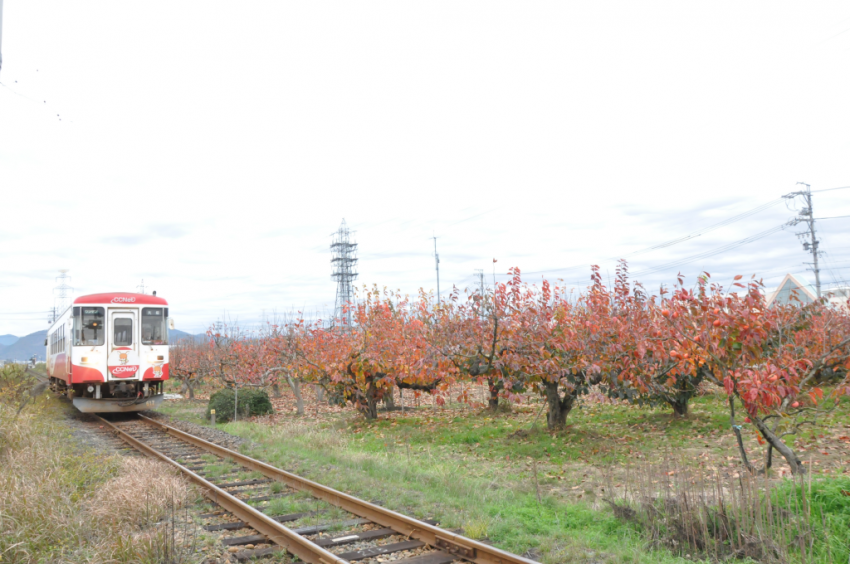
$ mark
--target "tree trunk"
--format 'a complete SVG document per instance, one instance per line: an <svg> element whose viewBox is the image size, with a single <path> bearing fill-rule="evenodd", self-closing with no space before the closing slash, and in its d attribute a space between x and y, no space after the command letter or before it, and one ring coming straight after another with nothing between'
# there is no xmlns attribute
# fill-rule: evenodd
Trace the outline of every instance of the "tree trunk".
<svg viewBox="0 0 850 564"><path fill-rule="evenodd" d="M275 398L280 398L281 396L281 392L279 386L277 382L272 383L272 390L274 399Z"/></svg>
<svg viewBox="0 0 850 564"><path fill-rule="evenodd" d="M300 389L300 383L294 379L287 373L286 378L289 385L292 390L296 400L297 416L304 416L304 404Z"/></svg>
<svg viewBox="0 0 850 564"><path fill-rule="evenodd" d="M801 461L796 455L793 450L789 447L758 417L752 417L751 420L755 425L764 438L772 448L777 450L785 459L789 465L793 474L804 474L806 470Z"/></svg>
<svg viewBox="0 0 850 564"><path fill-rule="evenodd" d="M793 450L784 443L763 421L759 416L751 416L750 420L756 427L762 436L768 443L768 459L765 468L758 472L765 472L772 464L772 449L777 450L785 459L791 469L792 475L805 474L806 470L801 461L796 455ZM735 434L742 460L748 471L757 473L757 469L749 462L746 451L743 444L740 427L735 424L735 419L734 398L729 396L730 418L731 426Z"/></svg>
<svg viewBox="0 0 850 564"><path fill-rule="evenodd" d="M675 415L683 418L687 417L688 413L688 403L687 398L683 401L677 398L675 399L668 399L668 403L670 404L673 409Z"/></svg>
<svg viewBox="0 0 850 564"><path fill-rule="evenodd" d="M499 404L499 399L498 390L496 387L496 382L492 377L487 379L489 390L489 395L488 406L490 411L495 412L498 410Z"/></svg>
<svg viewBox="0 0 850 564"><path fill-rule="evenodd" d="M666 391L666 386L662 389L661 396L673 409L675 415L679 417L687 417L689 410L689 402L697 393L698 387L705 378L707 369L704 366L699 368L694 376L686 375L681 375L677 376L675 385L671 391ZM661 377L666 380L666 375Z"/></svg>
<svg viewBox="0 0 850 564"><path fill-rule="evenodd" d="M377 418L377 405L378 401L377 394L377 388L373 382L369 381L365 395L358 403L358 408L367 420L373 420Z"/></svg>
<svg viewBox="0 0 850 564"><path fill-rule="evenodd" d="M567 391L562 399L559 393L559 381L544 381L544 387L548 405L547 420L547 425L550 430L561 429L565 426L566 419L574 404L576 397L575 393Z"/></svg>
<svg viewBox="0 0 850 564"><path fill-rule="evenodd" d="M324 401L324 389L319 385L314 383L313 387L316 395L317 401L320 402Z"/></svg>
<svg viewBox="0 0 850 564"><path fill-rule="evenodd" d="M383 400L385 407L387 411L391 411L395 409L394 396L394 387L389 387L384 390L383 395Z"/></svg>
<svg viewBox="0 0 850 564"><path fill-rule="evenodd" d="M186 378L181 380L181 388L180 392L184 395L190 400L194 400L194 390L190 378Z"/></svg>

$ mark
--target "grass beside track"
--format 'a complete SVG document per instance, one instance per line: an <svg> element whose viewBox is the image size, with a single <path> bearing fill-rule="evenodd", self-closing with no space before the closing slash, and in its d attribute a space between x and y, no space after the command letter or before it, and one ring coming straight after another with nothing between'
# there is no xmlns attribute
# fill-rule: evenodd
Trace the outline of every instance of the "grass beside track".
<svg viewBox="0 0 850 564"><path fill-rule="evenodd" d="M728 431L728 417L718 397L698 397L687 420L673 418L667 410L594 403L570 415L567 429L557 433L548 432L536 406L499 414L460 408L434 410L430 408L381 415L381 420L369 423L351 414L317 420L286 415L264 420L230 423L219 428L254 441L245 453L365 499L380 500L391 509L422 518L437 518L445 528L463 527L471 538L486 538L501 548L546 562L649 563L691 562L695 556L678 555L660 543L651 543L640 524L618 519L603 498L620 496L631 466L663 464L672 458L677 465L724 476L731 482L740 470L733 436ZM840 408L826 418L821 426L798 437L795 445L814 470L815 518L825 522L831 549L814 553L814 562L847 562L850 539L850 497L841 497L850 487L847 464L850 453L837 438L850 433L850 402L844 400ZM163 412L204 425L203 402L167 402ZM746 442L753 453L762 453L752 432Z"/></svg>
<svg viewBox="0 0 850 564"><path fill-rule="evenodd" d="M66 410L73 409L70 405L46 394L31 403L16 417L17 405L0 394L0 563L159 563L174 550L165 546L162 529L155 524L168 514L170 506L181 504L191 496L186 483L153 460L142 458L124 458L83 446L71 433Z"/></svg>

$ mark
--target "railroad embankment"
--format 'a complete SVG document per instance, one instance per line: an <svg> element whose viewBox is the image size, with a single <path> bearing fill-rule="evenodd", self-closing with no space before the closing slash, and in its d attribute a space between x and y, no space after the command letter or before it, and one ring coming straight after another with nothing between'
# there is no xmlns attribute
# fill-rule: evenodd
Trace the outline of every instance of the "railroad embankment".
<svg viewBox="0 0 850 564"><path fill-rule="evenodd" d="M75 432L69 404L49 395L28 396L32 386L15 367L6 367L0 374L0 560L3 564L43 562L60 563L101 562L158 564L166 554L175 552L164 525L180 506L195 497L184 481L160 463L141 457L120 456L113 450L85 443Z"/></svg>

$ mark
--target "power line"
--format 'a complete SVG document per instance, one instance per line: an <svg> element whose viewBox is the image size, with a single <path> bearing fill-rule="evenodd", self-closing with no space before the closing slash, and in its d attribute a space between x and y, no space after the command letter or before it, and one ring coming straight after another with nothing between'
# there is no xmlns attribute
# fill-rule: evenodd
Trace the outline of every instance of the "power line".
<svg viewBox="0 0 850 564"><path fill-rule="evenodd" d="M606 262L629 258L652 251L669 247L682 242L690 240L751 216L776 205L784 201L785 197L781 197L765 203L742 213L688 234L662 243L623 255L604 259L600 262ZM531 272L526 274L543 274L549 272L560 272L573 270L581 268L587 268L587 264L582 264L573 266L542 271Z"/></svg>
<svg viewBox="0 0 850 564"><path fill-rule="evenodd" d="M850 186L844 186L842 187L837 187L828 189L824 189L811 191L813 193L818 193L832 191L837 190L850 189Z"/></svg>
<svg viewBox="0 0 850 564"><path fill-rule="evenodd" d="M704 258L708 258L758 240L783 230L790 226L796 225L799 222L795 219L775 227L757 234L714 249L671 262L642 270L633 272L634 276L654 273L671 268L679 267Z"/></svg>

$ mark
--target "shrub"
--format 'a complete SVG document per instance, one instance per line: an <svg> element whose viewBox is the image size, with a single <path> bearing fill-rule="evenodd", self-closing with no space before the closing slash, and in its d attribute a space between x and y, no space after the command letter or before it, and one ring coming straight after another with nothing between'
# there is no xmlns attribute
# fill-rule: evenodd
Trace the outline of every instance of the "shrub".
<svg viewBox="0 0 850 564"><path fill-rule="evenodd" d="M238 389L238 412L240 418L261 415L272 414L274 411L268 393L264 390L252 388ZM211 409L215 409L217 422L228 422L234 420L234 388L225 388L211 395L207 409L207 417L209 418Z"/></svg>

